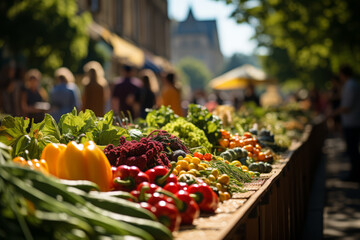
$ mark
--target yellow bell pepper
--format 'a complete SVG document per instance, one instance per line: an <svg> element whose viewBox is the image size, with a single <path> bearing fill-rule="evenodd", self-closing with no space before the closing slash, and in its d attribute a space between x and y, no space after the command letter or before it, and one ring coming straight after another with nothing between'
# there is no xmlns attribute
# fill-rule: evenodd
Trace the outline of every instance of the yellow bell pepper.
<svg viewBox="0 0 360 240"><path fill-rule="evenodd" d="M72 141L67 144L66 149L61 152L58 159L57 170L57 175L59 178L73 180L88 180L93 182L97 184L101 191L109 191L111 186L112 176L111 166L106 156L100 148L92 141L90 141L84 144L78 144Z"/></svg>
<svg viewBox="0 0 360 240"><path fill-rule="evenodd" d="M51 143L47 145L46 146L43 150L41 155L41 159L43 159L47 162L49 170L49 174L50 173L55 176L57 176L57 164L60 153L66 148L66 144Z"/></svg>

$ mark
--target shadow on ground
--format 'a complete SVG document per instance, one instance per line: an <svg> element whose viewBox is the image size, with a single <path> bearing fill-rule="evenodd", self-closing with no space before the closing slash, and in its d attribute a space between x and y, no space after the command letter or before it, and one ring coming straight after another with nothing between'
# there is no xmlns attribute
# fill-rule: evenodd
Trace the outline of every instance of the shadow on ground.
<svg viewBox="0 0 360 240"><path fill-rule="evenodd" d="M325 141L324 152L327 161L326 166L326 190L324 212L324 225L323 238L328 240L339 239L345 240L350 239L360 239L360 183L343 181L346 177L350 169L350 164L345 154L345 145L341 138L330 138Z"/></svg>

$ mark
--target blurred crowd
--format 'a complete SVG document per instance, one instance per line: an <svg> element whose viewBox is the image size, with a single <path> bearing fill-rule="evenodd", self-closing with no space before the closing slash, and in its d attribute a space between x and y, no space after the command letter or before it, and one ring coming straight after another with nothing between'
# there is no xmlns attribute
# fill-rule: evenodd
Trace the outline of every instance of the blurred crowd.
<svg viewBox="0 0 360 240"><path fill-rule="evenodd" d="M214 91L208 94L203 90L194 91L190 98L184 98L184 89L182 93L179 82L174 72L164 72L156 74L149 69L140 70L128 65L123 65L118 77L110 80L106 79L103 67L97 61L90 61L84 65L82 75L75 78L73 73L66 67L61 67L54 72L50 84L44 83L42 73L36 69L26 71L22 68L17 68L11 63L2 68L0 76L1 91L0 106L0 112L14 116L22 116L32 118L37 122L41 121L46 113L51 114L57 122L62 115L71 111L75 107L78 111L87 109L91 109L97 116L102 116L108 111L112 109L116 114L120 114L134 119L139 117L146 118L146 109L156 108L162 105L170 106L176 114L183 116L189 103L197 103L208 107L211 112L219 105L231 105L237 110L244 104L250 102L257 106L267 107L280 105L289 102L300 102L305 109L310 109L319 114L328 115L340 107L342 87L344 83L339 76L333 76L330 80L328 89L319 90L315 88L311 90L301 89L285 96L276 85L269 85L260 91L250 82L246 88L239 91ZM331 127L340 130L340 114L335 114L329 121Z"/></svg>
<svg viewBox="0 0 360 240"><path fill-rule="evenodd" d="M139 70L129 65L123 65L120 76L112 81L108 81L105 77L104 70L100 63L94 61L90 61L83 66L84 74L76 80L73 73L66 67L61 67L54 72L50 86L45 89L42 74L38 69L30 69L26 71L16 68L14 64L9 64L5 67L3 67L0 76L1 91L0 106L0 113L31 118L36 122L41 121L46 113L51 114L57 122L63 114L71 112L75 107L78 111L88 109L93 111L96 116L102 116L108 111L112 109L116 114L120 114L133 119L140 117L145 118L147 113L145 109L150 109L162 105L166 105L171 106L176 114L182 116L183 112L181 106L181 93L176 80L176 75L171 72L163 72L157 76L154 72L148 69Z"/></svg>

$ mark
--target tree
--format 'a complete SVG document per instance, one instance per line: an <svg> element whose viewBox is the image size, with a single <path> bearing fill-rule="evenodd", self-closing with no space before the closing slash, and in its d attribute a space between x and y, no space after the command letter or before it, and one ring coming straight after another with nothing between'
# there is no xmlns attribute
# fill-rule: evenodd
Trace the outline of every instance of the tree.
<svg viewBox="0 0 360 240"><path fill-rule="evenodd" d="M81 59L85 57L87 53L89 38L87 31L87 26L91 21L91 15L87 13L78 14L77 4L76 0L14 0L12 1L1 1L0 6L0 47L6 48L14 55L22 54L26 57L28 67L36 67L44 72L52 74L53 70L61 66L65 66L75 72Z"/></svg>
<svg viewBox="0 0 360 240"><path fill-rule="evenodd" d="M185 74L190 86L193 91L198 90L204 90L211 78L211 72L209 71L204 63L194 58L189 57L187 58L181 59L177 65L177 68L181 69L181 71Z"/></svg>
<svg viewBox="0 0 360 240"><path fill-rule="evenodd" d="M259 66L258 60L256 56L252 55L247 55L240 53L234 53L230 58L226 60L222 72L221 70L221 74L229 71L245 64L250 64L255 66Z"/></svg>
<svg viewBox="0 0 360 240"><path fill-rule="evenodd" d="M280 50L287 55L292 68L299 69L302 73L301 79L304 80L314 78L312 74L326 73L323 77L317 78L316 81L325 79L331 71L337 71L341 63L351 63L355 69L360 69L360 35L356 33L360 31L360 16L357 11L360 7L360 2L356 0L350 0L346 1L338 0L319 0L315 1L311 0L296 1L286 0L260 0L255 3L249 0L226 0L227 3L233 3L236 7L232 15L239 23L246 22L256 26L256 38L259 42L259 46L264 46L268 48L270 52L269 59L275 60L275 64L280 60L276 58L272 58L271 52Z"/></svg>

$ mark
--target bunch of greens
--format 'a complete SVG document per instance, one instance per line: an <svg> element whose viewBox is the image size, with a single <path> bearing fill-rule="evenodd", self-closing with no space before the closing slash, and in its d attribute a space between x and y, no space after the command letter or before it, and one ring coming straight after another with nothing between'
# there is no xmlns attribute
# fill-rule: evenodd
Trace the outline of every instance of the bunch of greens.
<svg viewBox="0 0 360 240"><path fill-rule="evenodd" d="M189 107L188 111L187 120L203 131L211 144L216 145L218 144L218 141L221 136L220 131L221 128L223 128L221 120L219 117L209 112L207 108L200 105L192 104L190 104Z"/></svg>
<svg viewBox="0 0 360 240"><path fill-rule="evenodd" d="M52 143L62 143L66 144L70 141L84 142L90 140L94 141L97 145L119 144L121 135L129 138L126 130L117 126L113 125L113 112L111 111L106 114L103 118L97 118L91 110L87 110L78 114L75 108L71 113L65 114L61 117L58 126L51 115L45 114L44 120L39 123L32 122L29 130L30 120L19 117L14 117L8 116L3 119L0 129L0 142L12 147L13 148L12 157L29 155L27 156L32 159L40 157L42 151L47 144Z"/></svg>
<svg viewBox="0 0 360 240"><path fill-rule="evenodd" d="M12 147L13 149L12 153L12 157L19 156L25 156L26 149L28 152L28 157L32 159L35 158L39 158L44 147L49 143L60 143L61 135L59 130L54 119L50 115L46 114L43 121L39 123L32 122L30 130L28 128L30 123L30 119L25 119L21 117L14 117L8 116L3 119L2 124L0 128L0 142Z"/></svg>
<svg viewBox="0 0 360 240"><path fill-rule="evenodd" d="M148 127L152 127L158 129L162 128L162 127L171 122L175 121L178 117L170 107L166 106L161 106L159 109L155 109L148 113L146 117L146 122Z"/></svg>
<svg viewBox="0 0 360 240"><path fill-rule="evenodd" d="M94 141L98 145L109 145L107 144L119 145L120 139L121 136L125 136L128 140L130 138L126 129L120 127L113 124L113 114L112 110L107 113L101 118L96 117L93 111L87 109L84 113L81 111L78 115L75 107L73 112L62 115L58 125L60 131L62 135L61 143L66 143L70 141L85 142L90 140Z"/></svg>
<svg viewBox="0 0 360 240"><path fill-rule="evenodd" d="M204 149L206 149L206 152L210 152L212 147L212 145L208 140L203 130L200 129L193 124L187 121L183 118L179 118L172 122L171 122L165 125L162 129L175 136L181 139L186 144L188 148L196 148L200 146Z"/></svg>

